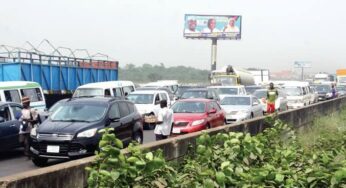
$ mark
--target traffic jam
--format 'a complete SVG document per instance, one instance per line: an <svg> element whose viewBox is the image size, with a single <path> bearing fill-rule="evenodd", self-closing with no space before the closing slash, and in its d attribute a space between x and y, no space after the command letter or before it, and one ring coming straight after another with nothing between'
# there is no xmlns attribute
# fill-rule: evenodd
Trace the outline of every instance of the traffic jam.
<svg viewBox="0 0 346 188"><path fill-rule="evenodd" d="M277 112L300 108L322 101L346 95L346 87L317 75L316 79L312 82L300 81L263 81L259 83L255 83L253 75L246 71L228 66L222 69L213 71L210 76L210 85L181 84L174 80L161 80L151 83L136 85L130 81L112 81L91 83L79 86L74 92L72 97L60 100L47 109L43 90L39 84L34 82L16 81L0 82L0 140L2 144L0 151L4 152L18 148L23 147L24 155L31 159L36 166L46 166L49 159L73 159L93 155L98 148L98 144L102 135L99 131L106 128L113 128L115 136L121 140L125 146L132 142L136 142L140 144L144 142L144 131L154 131L155 140L159 140L199 131L255 118Z"/></svg>

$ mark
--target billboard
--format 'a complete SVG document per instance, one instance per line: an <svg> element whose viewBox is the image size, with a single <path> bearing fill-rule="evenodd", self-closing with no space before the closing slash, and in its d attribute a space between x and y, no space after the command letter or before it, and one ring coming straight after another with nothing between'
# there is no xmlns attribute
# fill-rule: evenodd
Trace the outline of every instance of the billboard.
<svg viewBox="0 0 346 188"><path fill-rule="evenodd" d="M241 40L241 22L242 17L238 15L203 15L187 14L185 15L184 38L196 38L203 39L209 38L226 39Z"/></svg>

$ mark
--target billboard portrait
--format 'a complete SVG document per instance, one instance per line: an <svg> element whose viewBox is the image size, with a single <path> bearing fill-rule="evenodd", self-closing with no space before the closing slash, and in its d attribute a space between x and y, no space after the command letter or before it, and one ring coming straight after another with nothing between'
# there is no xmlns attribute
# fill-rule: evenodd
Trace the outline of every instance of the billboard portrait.
<svg viewBox="0 0 346 188"><path fill-rule="evenodd" d="M186 14L185 16L184 37L187 38L201 38L199 39L208 38L226 39L241 40L241 16L237 15L202 15Z"/></svg>

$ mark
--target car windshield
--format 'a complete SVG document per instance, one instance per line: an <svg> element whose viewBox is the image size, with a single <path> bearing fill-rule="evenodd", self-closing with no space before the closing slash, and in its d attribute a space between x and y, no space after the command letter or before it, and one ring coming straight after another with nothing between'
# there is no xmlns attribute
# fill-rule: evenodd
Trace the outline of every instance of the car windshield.
<svg viewBox="0 0 346 188"><path fill-rule="evenodd" d="M318 92L329 92L331 90L331 86L327 85L316 85L315 87Z"/></svg>
<svg viewBox="0 0 346 188"><path fill-rule="evenodd" d="M205 103L201 102L177 102L172 106L171 110L172 109L174 113L204 113L205 111Z"/></svg>
<svg viewBox="0 0 346 188"><path fill-rule="evenodd" d="M197 91L187 91L182 94L181 98L185 99L188 98L206 98L207 96L207 91L201 91L195 90Z"/></svg>
<svg viewBox="0 0 346 188"><path fill-rule="evenodd" d="M60 107L62 103L63 105L63 101L60 101L56 102L53 106L49 108L48 112L52 113L53 112L57 109L58 109L59 105Z"/></svg>
<svg viewBox="0 0 346 188"><path fill-rule="evenodd" d="M249 106L250 104L250 97L226 97L221 101L221 105L244 105Z"/></svg>
<svg viewBox="0 0 346 188"><path fill-rule="evenodd" d="M94 96L104 96L104 93L103 89L95 88L81 88L76 90L73 96L75 97L79 97Z"/></svg>
<svg viewBox="0 0 346 188"><path fill-rule="evenodd" d="M127 99L131 101L136 104L151 104L153 103L153 99L154 95L152 94L131 94L127 96Z"/></svg>
<svg viewBox="0 0 346 188"><path fill-rule="evenodd" d="M72 122L76 121L81 122L91 122L100 120L104 115L107 109L106 105L94 104L73 103L63 103L58 107L56 109L51 116L51 120L54 121L63 121Z"/></svg>
<svg viewBox="0 0 346 188"><path fill-rule="evenodd" d="M342 86L338 86L335 88L339 91L346 91L346 87Z"/></svg>
<svg viewBox="0 0 346 188"><path fill-rule="evenodd" d="M302 95L301 89L298 87L288 87L284 88L284 90L288 96L298 96Z"/></svg>
<svg viewBox="0 0 346 188"><path fill-rule="evenodd" d="M259 99L266 98L267 96L267 90L258 90L254 92L253 95L257 97Z"/></svg>
<svg viewBox="0 0 346 188"><path fill-rule="evenodd" d="M227 95L225 94L230 95L237 95L238 93L238 88L218 88L217 91L220 95Z"/></svg>
<svg viewBox="0 0 346 188"><path fill-rule="evenodd" d="M338 80L339 83L346 83L346 77L339 77Z"/></svg>
<svg viewBox="0 0 346 188"><path fill-rule="evenodd" d="M245 89L248 95L249 94L253 94L256 90L261 89L261 87L245 87Z"/></svg>

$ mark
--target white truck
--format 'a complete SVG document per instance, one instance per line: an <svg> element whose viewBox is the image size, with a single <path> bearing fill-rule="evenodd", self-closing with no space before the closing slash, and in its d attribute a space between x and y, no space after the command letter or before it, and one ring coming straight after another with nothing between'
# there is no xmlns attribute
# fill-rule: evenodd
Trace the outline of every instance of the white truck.
<svg viewBox="0 0 346 188"><path fill-rule="evenodd" d="M328 82L332 83L335 82L335 76L331 74L325 73L317 73L319 74L315 74L314 77L314 82L315 84L319 84Z"/></svg>
<svg viewBox="0 0 346 188"><path fill-rule="evenodd" d="M256 85L261 85L265 83L269 83L270 77L270 71L268 69L264 69L248 68L250 69L246 69L253 75L254 79L254 81Z"/></svg>

